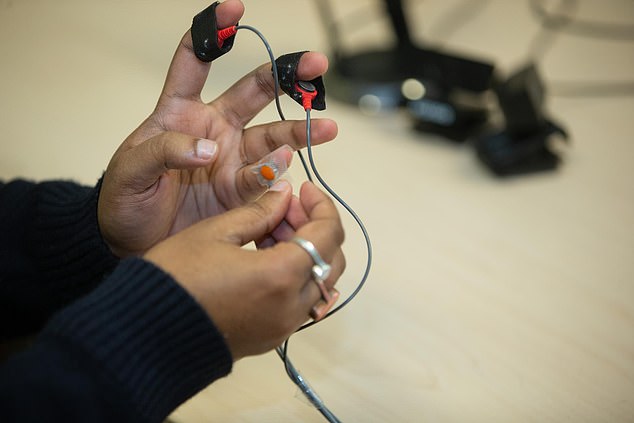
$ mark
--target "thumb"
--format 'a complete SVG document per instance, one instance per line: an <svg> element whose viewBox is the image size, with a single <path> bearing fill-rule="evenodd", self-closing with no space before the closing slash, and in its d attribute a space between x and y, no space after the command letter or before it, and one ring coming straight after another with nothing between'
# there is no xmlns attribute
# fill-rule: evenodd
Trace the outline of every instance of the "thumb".
<svg viewBox="0 0 634 423"><path fill-rule="evenodd" d="M236 245L242 246L252 241L260 240L274 231L280 224L284 218L290 205L292 196L292 187L288 181L280 180L256 201L213 218L214 225L208 229L213 237Z"/></svg>
<svg viewBox="0 0 634 423"><path fill-rule="evenodd" d="M210 165L216 157L218 148L215 141L198 138L175 132L164 132L130 149L125 152L125 164L122 170L136 185L148 186L152 184L164 173L170 169L192 169Z"/></svg>

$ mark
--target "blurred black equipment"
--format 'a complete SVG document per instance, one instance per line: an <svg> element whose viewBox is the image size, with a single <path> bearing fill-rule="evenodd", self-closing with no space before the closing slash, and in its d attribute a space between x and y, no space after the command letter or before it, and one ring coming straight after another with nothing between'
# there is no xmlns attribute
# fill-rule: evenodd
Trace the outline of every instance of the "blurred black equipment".
<svg viewBox="0 0 634 423"><path fill-rule="evenodd" d="M347 103L359 105L362 109L376 112L404 107L413 119L415 129L422 132L437 134L454 141L473 140L478 157L497 176L515 175L555 169L561 161L549 143L552 136L558 134L567 139L567 133L544 113L544 88L534 64L528 65L505 80L494 74L494 64L416 44L412 39L403 0L383 0L382 6L390 21L395 42L392 46L381 49L369 49L352 53L343 52L341 37L328 0L316 0L331 46L331 67L326 77L332 97ZM504 126L497 125L490 113L501 111L504 119ZM492 97L497 98L497 109L486 103Z"/></svg>
<svg viewBox="0 0 634 423"><path fill-rule="evenodd" d="M382 49L370 49L349 54L342 51L339 31L327 0L317 0L316 2L330 38L332 61L327 77L331 95L341 101L380 110L386 110L405 106L416 122L415 127L420 130L438 133L460 141L473 132L473 127L485 123L487 116L486 108L473 99L490 88L493 74L493 64L425 47L417 46L412 40L402 0L383 0L383 8L389 17L395 41L393 46ZM411 97L403 93L403 83L410 80L416 81L422 89L417 96ZM465 97L470 97L467 102L461 101Z"/></svg>
<svg viewBox="0 0 634 423"><path fill-rule="evenodd" d="M536 68L532 63L510 76L507 80L496 85L494 89L504 118L504 129L476 138L475 145L477 155L486 166L499 176L515 175L555 169L561 161L550 145L550 137L557 134L566 139L567 135L565 130L546 116L544 109L544 87Z"/></svg>

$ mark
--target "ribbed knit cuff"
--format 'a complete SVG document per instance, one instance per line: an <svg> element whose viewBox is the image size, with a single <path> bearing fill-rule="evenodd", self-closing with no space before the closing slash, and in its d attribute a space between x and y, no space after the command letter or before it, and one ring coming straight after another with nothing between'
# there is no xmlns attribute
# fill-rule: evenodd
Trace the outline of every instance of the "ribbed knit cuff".
<svg viewBox="0 0 634 423"><path fill-rule="evenodd" d="M103 279L105 275L114 269L119 259L113 255L103 240L98 227L97 204L101 181L93 188L80 186L71 182L54 181L41 183L35 189L35 196L38 200L35 206L34 220L28 234L28 244L38 270L54 283L50 287L50 296L61 296L61 300L72 300L87 292Z"/></svg>
<svg viewBox="0 0 634 423"><path fill-rule="evenodd" d="M188 293L157 266L138 258L123 260L108 279L86 297L69 306L51 320L41 336L60 337L84 350L108 376L120 384L123 395L133 401L144 421L159 422L186 400L215 380L231 372L232 359L228 346L205 312Z"/></svg>

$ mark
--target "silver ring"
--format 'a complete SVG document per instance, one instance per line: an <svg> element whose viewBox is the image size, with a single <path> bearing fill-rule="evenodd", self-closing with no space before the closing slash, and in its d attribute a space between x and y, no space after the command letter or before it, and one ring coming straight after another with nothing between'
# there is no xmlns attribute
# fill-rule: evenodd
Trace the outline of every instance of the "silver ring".
<svg viewBox="0 0 634 423"><path fill-rule="evenodd" d="M313 279L319 288L323 299L327 303L331 300L331 296L324 283L330 274L331 270L331 266L322 259L313 243L300 237L295 237L291 240L298 245L310 255L314 263L314 264L311 270Z"/></svg>

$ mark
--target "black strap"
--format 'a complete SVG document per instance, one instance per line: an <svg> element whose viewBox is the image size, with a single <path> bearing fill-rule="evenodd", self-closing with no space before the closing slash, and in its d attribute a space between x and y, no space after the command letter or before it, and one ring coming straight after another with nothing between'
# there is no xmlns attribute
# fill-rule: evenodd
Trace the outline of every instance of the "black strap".
<svg viewBox="0 0 634 423"><path fill-rule="evenodd" d="M221 47L218 46L218 30L215 10L219 4L218 0L194 17L191 29L192 39L194 52L197 58L204 62L210 62L230 51L233 46L235 35L230 37L225 40Z"/></svg>
<svg viewBox="0 0 634 423"><path fill-rule="evenodd" d="M301 105L302 103L302 95L295 87L296 83L299 79L297 77L297 69L301 58L306 51L284 54L275 60L278 75L278 79L280 87L284 92ZM326 110L325 93L325 87L321 76L309 81L316 87L317 95L312 102L312 108L315 110Z"/></svg>

